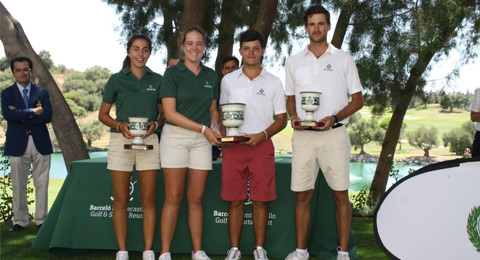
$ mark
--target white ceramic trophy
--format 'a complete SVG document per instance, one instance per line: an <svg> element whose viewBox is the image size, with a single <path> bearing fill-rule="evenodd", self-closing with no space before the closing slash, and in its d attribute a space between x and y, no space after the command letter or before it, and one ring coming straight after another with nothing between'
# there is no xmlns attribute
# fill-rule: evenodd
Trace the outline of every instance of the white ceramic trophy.
<svg viewBox="0 0 480 260"><path fill-rule="evenodd" d="M140 150L149 150L153 149L153 145L148 145L144 144L142 137L147 131L148 129L148 118L140 117L128 117L130 125L130 132L135 136L133 139L131 144L125 144L124 147L125 149Z"/></svg>
<svg viewBox="0 0 480 260"><path fill-rule="evenodd" d="M226 133L226 137L219 138L219 141L224 142L242 142L250 140L248 137L241 136L237 127L241 126L244 120L244 112L245 104L241 103L228 103L220 105L222 110L222 123L227 129Z"/></svg>
<svg viewBox="0 0 480 260"><path fill-rule="evenodd" d="M314 116L314 112L319 109L320 103L320 98L321 92L309 91L302 91L304 92L300 92L301 96L301 108L306 111L306 116L303 121L300 122L296 122L296 126L311 127L320 127L324 125L324 123L322 122L316 122Z"/></svg>

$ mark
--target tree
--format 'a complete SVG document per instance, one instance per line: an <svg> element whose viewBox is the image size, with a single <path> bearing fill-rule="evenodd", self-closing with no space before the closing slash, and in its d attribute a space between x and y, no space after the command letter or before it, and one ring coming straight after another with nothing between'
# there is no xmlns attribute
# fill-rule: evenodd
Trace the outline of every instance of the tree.
<svg viewBox="0 0 480 260"><path fill-rule="evenodd" d="M6 57L2 57L0 60L0 71L2 71L2 72L6 70L10 67L10 62Z"/></svg>
<svg viewBox="0 0 480 260"><path fill-rule="evenodd" d="M32 59L34 66L33 72L34 78L41 85L46 88L49 94L53 109L53 114L52 123L55 134L63 153L67 169L69 169L70 163L75 160L85 159L89 158L88 152L82 139L80 131L71 111L68 106L62 94L50 73L38 55L34 51L19 22L11 16L0 1L0 38L3 44L7 58L12 59L19 56L26 56Z"/></svg>
<svg viewBox="0 0 480 260"><path fill-rule="evenodd" d="M67 103L75 118L83 117L87 115L87 113L85 109L77 104L76 102L70 99L66 99Z"/></svg>
<svg viewBox="0 0 480 260"><path fill-rule="evenodd" d="M427 84L424 77L431 68L430 63L448 54L451 49L457 48L457 44L462 43L465 48L462 56L466 59L476 56L472 47L477 42L479 31L478 14L476 1L470 0L454 0L450 1L371 1L359 4L353 13L351 21L352 27L349 40L350 51L356 60L362 84L367 89L375 103L372 111L376 114L381 114L387 107L392 107L393 113L386 132L377 166L370 190L370 203L375 207L385 191L391 166L391 161L395 154L396 148L405 114L414 95Z"/></svg>
<svg viewBox="0 0 480 260"><path fill-rule="evenodd" d="M0 72L0 91L4 89L5 89L10 86L15 82L15 78L14 78L12 73L10 71Z"/></svg>
<svg viewBox="0 0 480 260"><path fill-rule="evenodd" d="M402 122L402 126L400 132L398 142L399 146L399 150L402 150L402 140L405 139L405 129L407 128L407 124L404 122ZM384 134L387 131L390 119L391 118L385 118L379 123L379 127L384 130ZM383 136L382 137L383 139Z"/></svg>
<svg viewBox="0 0 480 260"><path fill-rule="evenodd" d="M407 133L407 139L410 145L411 145L418 148L423 150L424 152L424 157L429 157L429 153L430 149L436 146L438 141L437 142L438 134L438 130L437 128L433 126L428 129L424 126L423 125L421 126L415 130Z"/></svg>
<svg viewBox="0 0 480 260"><path fill-rule="evenodd" d="M65 100L66 98L68 103L68 99L72 100L73 101L78 105L82 107L85 107L85 97L78 93L74 92L63 93Z"/></svg>
<svg viewBox="0 0 480 260"><path fill-rule="evenodd" d="M452 107L461 109L464 109L465 99L466 99L464 95L462 93L458 92L453 94L452 95ZM451 111L453 111L453 108L451 108L450 112Z"/></svg>
<svg viewBox="0 0 480 260"><path fill-rule="evenodd" d="M367 153L364 150L364 145L369 143L373 141L381 142L384 134L384 130L378 127L378 124L375 118L371 118L370 120L359 117L354 123L349 123L348 131L351 143L355 150L360 149L360 153L358 153L362 155Z"/></svg>
<svg viewBox="0 0 480 260"><path fill-rule="evenodd" d="M89 68L84 71L85 79L97 83L97 82L106 83L105 80L108 80L112 74L110 70L106 68L103 68L99 66L94 66L90 68ZM101 86L97 86L97 89L103 89L104 85L99 85Z"/></svg>
<svg viewBox="0 0 480 260"><path fill-rule="evenodd" d="M451 112L453 108L452 104L452 100L451 100L450 96L445 94L445 95L442 96L440 100L440 105L443 110L445 110L450 109L450 113Z"/></svg>
<svg viewBox="0 0 480 260"><path fill-rule="evenodd" d="M94 121L89 123L80 123L79 127L85 140L87 141L87 147L92 147L92 142L97 140L101 138L105 133L106 129L106 127L97 120Z"/></svg>
<svg viewBox="0 0 480 260"><path fill-rule="evenodd" d="M64 96L75 100L76 103L84 108L88 111L94 111L99 108L103 94L104 88L111 74L109 70L98 66L94 66L85 70L85 72L74 71L68 75L64 82L63 86Z"/></svg>
<svg viewBox="0 0 480 260"><path fill-rule="evenodd" d="M267 43L270 38L276 51L275 57L279 59L282 53L282 48L286 46L289 54L294 42L292 38L298 37L297 28L303 24L303 13L309 2L285 0L281 1L275 0L257 0L235 1L204 0L200 1L188 0L158 1L148 0L139 5L132 1L122 0L102 0L115 7L122 18L123 25L122 34L126 36L136 33L145 34L156 40L156 46L162 46L166 44L167 58L179 53L179 36L184 29L192 25L197 25L205 29L207 42L205 53L209 53L217 48L216 67L217 74L221 80L221 59L232 54L235 33L246 28L253 28L261 33ZM163 17L163 25L158 24L153 21L158 17ZM210 55L204 55L204 61L209 61ZM281 57L284 61L286 57Z"/></svg>
<svg viewBox="0 0 480 260"><path fill-rule="evenodd" d="M10 72L10 68L8 72L0 72L0 91L1 91L6 88L13 84L15 81L15 80L12 73ZM1 112L1 107L0 110L0 127L3 128L3 133L0 133L0 137L4 137L7 125L6 119L5 121ZM2 58L0 61L6 60L9 67L9 61L5 59L7 58Z"/></svg>
<svg viewBox="0 0 480 260"><path fill-rule="evenodd" d="M464 155L466 148L472 148L473 140L475 133L475 125L472 121L468 121L463 123L461 127L458 127L451 130L443 135L442 140L445 147L449 145L449 151L455 153L455 155Z"/></svg>
<svg viewBox="0 0 480 260"><path fill-rule="evenodd" d="M38 55L47 68L49 70L53 68L54 68L54 63L51 57L51 55L48 51L42 50L41 50Z"/></svg>
<svg viewBox="0 0 480 260"><path fill-rule="evenodd" d="M443 93L444 94L441 99L440 102L440 106L441 106L443 110L445 110L449 109L450 112L453 112L453 108L457 108L464 109L466 97L462 93L458 92L458 93L447 94Z"/></svg>

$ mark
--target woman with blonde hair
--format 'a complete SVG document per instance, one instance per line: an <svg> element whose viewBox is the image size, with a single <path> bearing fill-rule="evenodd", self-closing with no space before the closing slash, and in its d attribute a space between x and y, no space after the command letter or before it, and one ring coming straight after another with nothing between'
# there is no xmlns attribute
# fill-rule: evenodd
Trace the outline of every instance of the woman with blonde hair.
<svg viewBox="0 0 480 260"><path fill-rule="evenodd" d="M200 61L205 48L205 35L199 27L190 27L184 32L181 43L181 49L185 56L177 65L167 69L162 82L160 93L166 118L166 123L162 131L161 146L161 160L165 183L165 200L161 216L161 228L162 250L160 260L171 260L170 249L177 221L180 204L183 198L185 181L188 177L187 188L188 220L193 248L192 253L192 260L206 260L210 259L202 249L203 214L202 201L208 173L212 168L212 145L219 145L217 138L221 136L219 129L217 105L218 95L218 81L215 71L204 66Z"/></svg>

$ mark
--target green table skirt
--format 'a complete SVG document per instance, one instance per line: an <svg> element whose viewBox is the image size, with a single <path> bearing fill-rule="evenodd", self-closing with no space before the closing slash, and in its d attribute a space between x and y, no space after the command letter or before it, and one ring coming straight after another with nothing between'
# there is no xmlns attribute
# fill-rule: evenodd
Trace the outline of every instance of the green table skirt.
<svg viewBox="0 0 480 260"><path fill-rule="evenodd" d="M34 249L47 250L53 253L58 252L76 252L81 249L97 249L118 250L112 222L113 207L111 178L106 166L106 158L93 159L73 162L69 173L48 215L33 244ZM290 190L291 170L291 158L276 158L276 178L277 200L269 203L268 226L264 248L268 251L268 256L275 258L284 258L296 248L295 220L294 211L296 194ZM228 203L220 199L221 175L221 162L214 162L214 168L209 174L206 191L203 199L204 221L203 243L202 247L209 255L225 255L230 246L227 221ZM335 219L335 206L332 195L321 173L319 175L312 201L312 222L310 227L308 248L311 255L317 256L321 259L335 259L338 242ZM138 175L135 171L131 180L131 199L128 209L128 226L127 249L131 251L144 251L142 220L143 215L140 200ZM192 248L187 221L187 207L185 198L181 205L178 221L171 249L172 253L190 253ZM252 205L248 203L245 207L245 217L240 246L244 255L252 254L255 244L252 217ZM164 199L164 185L163 176L160 170L157 185L157 201L158 221L153 250L157 252L161 251L160 234L160 214ZM349 243L350 259L357 259L355 241L351 234Z"/></svg>

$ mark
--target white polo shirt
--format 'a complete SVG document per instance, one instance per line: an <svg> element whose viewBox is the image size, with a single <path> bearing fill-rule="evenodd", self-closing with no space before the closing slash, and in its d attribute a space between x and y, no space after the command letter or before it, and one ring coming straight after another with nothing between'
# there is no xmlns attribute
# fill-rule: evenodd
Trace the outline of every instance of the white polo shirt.
<svg viewBox="0 0 480 260"><path fill-rule="evenodd" d="M363 91L355 63L352 57L348 54L328 43L328 48L326 52L317 59L313 53L308 50L308 46L300 52L288 58L286 64L285 93L288 97L295 95L297 116L303 120L305 117L306 113L301 107L301 99L300 92L305 91L314 91L321 92L319 109L314 114L315 120L318 121L327 116L335 115L349 104L349 95ZM339 122L344 124L348 124L348 118Z"/></svg>
<svg viewBox="0 0 480 260"><path fill-rule="evenodd" d="M475 112L480 112L480 88L475 90L475 94L471 104L470 105L469 110ZM477 122L476 127L475 127L477 131L480 131L480 122Z"/></svg>
<svg viewBox="0 0 480 260"><path fill-rule="evenodd" d="M243 67L228 74L223 77L221 84L220 105L228 103L242 103L246 104L244 114L244 123L238 128L241 135L260 133L266 129L272 124L274 115L286 113L286 106L283 86L281 80L277 77L263 69L259 75L255 79L251 80L243 73Z"/></svg>

